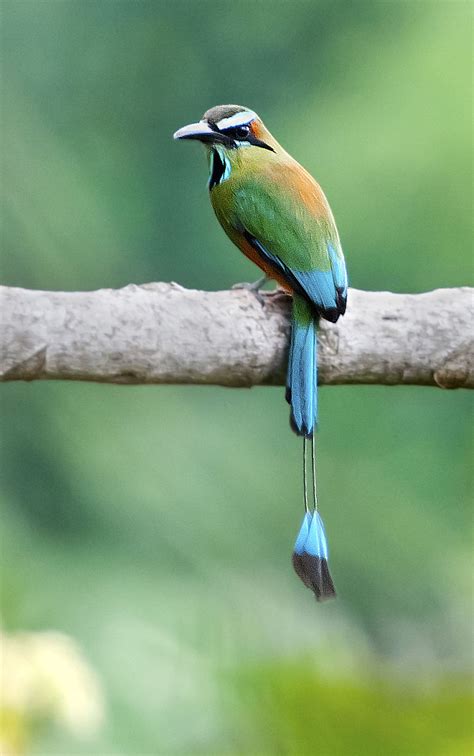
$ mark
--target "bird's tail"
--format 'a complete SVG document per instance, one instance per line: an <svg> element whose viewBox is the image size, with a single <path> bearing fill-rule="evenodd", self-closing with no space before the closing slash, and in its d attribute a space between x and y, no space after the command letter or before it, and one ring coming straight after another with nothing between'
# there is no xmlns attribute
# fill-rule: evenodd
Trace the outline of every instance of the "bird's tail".
<svg viewBox="0 0 474 756"><path fill-rule="evenodd" d="M336 593L328 565L328 546L323 522L318 511L306 512L295 544L292 558L294 569L304 584L314 592L317 601L323 601L335 597Z"/></svg>
<svg viewBox="0 0 474 756"><path fill-rule="evenodd" d="M295 433L308 438L312 437L317 421L317 349L316 326L315 318L309 303L302 296L294 295L291 336L286 387L286 397L291 407L290 422Z"/></svg>
<svg viewBox="0 0 474 756"><path fill-rule="evenodd" d="M323 523L318 510L316 483L316 458L315 435L318 411L317 380L317 325L314 314L309 303L302 297L294 294L292 325L286 389L286 397L291 407L290 418L291 425L296 434L303 437L303 481L305 514L295 545L293 555L293 565L296 572L305 585L313 591L318 602L334 597L336 593L328 565L328 547ZM313 506L311 510L308 504L306 447L310 442L312 452L311 459Z"/></svg>

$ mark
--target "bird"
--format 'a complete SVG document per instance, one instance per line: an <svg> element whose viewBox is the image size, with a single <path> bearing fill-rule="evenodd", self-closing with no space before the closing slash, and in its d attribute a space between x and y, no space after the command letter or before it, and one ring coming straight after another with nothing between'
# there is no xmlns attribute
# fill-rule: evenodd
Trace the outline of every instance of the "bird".
<svg viewBox="0 0 474 756"><path fill-rule="evenodd" d="M316 450L315 433L318 421L317 364L317 328L320 317L334 323L346 310L348 282L345 260L333 214L320 185L275 139L256 112L244 106L228 104L213 107L206 111L200 120L185 126L174 133L175 140L197 140L206 147L209 165L208 187L211 203L218 220L229 238L265 275L255 288L266 279L274 279L292 298L291 332L286 383L286 398L290 406L290 424L294 432L303 438L303 485L304 515L293 550L292 560L295 572L320 602L337 594L329 569L327 540L318 505L316 478ZM312 480L312 496L308 497L308 479Z"/></svg>

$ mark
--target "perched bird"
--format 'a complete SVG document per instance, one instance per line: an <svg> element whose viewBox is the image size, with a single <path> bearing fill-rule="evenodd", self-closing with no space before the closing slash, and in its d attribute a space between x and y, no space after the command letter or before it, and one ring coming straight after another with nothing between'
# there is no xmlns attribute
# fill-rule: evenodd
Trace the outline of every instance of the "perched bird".
<svg viewBox="0 0 474 756"><path fill-rule="evenodd" d="M202 142L207 149L210 169L208 184L212 206L224 230L237 247L263 270L266 277L276 280L293 297L291 337L285 396L291 407L290 422L295 433L303 437L303 481L305 514L293 551L293 565L298 575L319 601L334 596L335 591L328 567L328 551L324 527L318 511L314 436L318 414L317 391L317 323L320 316L334 323L345 312L347 295L347 276L344 258L333 215L323 192L312 176L282 148L253 110L237 105L221 105L206 111L201 120L179 129L174 135L174 139L193 139ZM311 440L312 507L308 503L307 468L307 440Z"/></svg>

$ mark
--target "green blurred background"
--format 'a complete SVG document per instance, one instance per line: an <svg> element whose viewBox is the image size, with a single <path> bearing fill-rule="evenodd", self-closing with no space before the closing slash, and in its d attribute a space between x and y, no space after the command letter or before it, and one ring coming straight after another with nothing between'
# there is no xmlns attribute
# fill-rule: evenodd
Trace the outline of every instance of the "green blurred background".
<svg viewBox="0 0 474 756"><path fill-rule="evenodd" d="M333 604L317 605L292 572L289 556L301 517L300 444L290 433L282 388L235 390L197 387L125 387L52 383L3 385L2 481L3 623L8 631L54 628L74 636L102 681L107 699L106 725L90 740L77 739L53 726L36 731L29 750L37 754L440 754L471 754L468 700L471 655L470 510L470 398L467 392L395 387L332 387L321 389L320 498L332 549L331 562L340 597ZM162 280L213 290L258 277L255 268L230 245L214 218L206 192L207 170L202 147L172 142L171 133L217 103L238 102L256 109L283 145L319 179L331 202L343 242L353 287L413 292L471 282L471 5L467 2L253 2L2 0L1 64L3 79L2 281L24 287L77 290Z"/></svg>

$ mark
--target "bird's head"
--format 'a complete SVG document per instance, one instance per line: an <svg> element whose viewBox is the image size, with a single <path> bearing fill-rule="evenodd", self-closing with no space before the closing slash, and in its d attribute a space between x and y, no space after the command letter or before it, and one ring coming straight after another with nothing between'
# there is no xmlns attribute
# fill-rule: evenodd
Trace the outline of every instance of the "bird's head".
<svg viewBox="0 0 474 756"><path fill-rule="evenodd" d="M241 148L255 147L275 152L277 144L256 113L250 109L237 105L220 105L206 111L200 121L187 125L175 132L174 139L178 140L185 139L192 139L200 141L208 147L220 146L226 150L235 150Z"/></svg>
<svg viewBox="0 0 474 756"><path fill-rule="evenodd" d="M234 168L245 164L245 157L258 158L278 152L281 148L254 111L239 105L220 105L206 111L200 121L186 126L175 132L174 139L191 139L200 141L209 149L211 174L209 184L210 189L226 180Z"/></svg>
<svg viewBox="0 0 474 756"><path fill-rule="evenodd" d="M175 132L174 139L189 139L201 141L208 149L210 166L209 189L211 190L226 181L235 170L239 171L247 164L247 160L261 159L264 155L269 156L281 149L277 142L272 136L256 113L250 109L237 105L220 105L206 111L200 121L186 126Z"/></svg>

